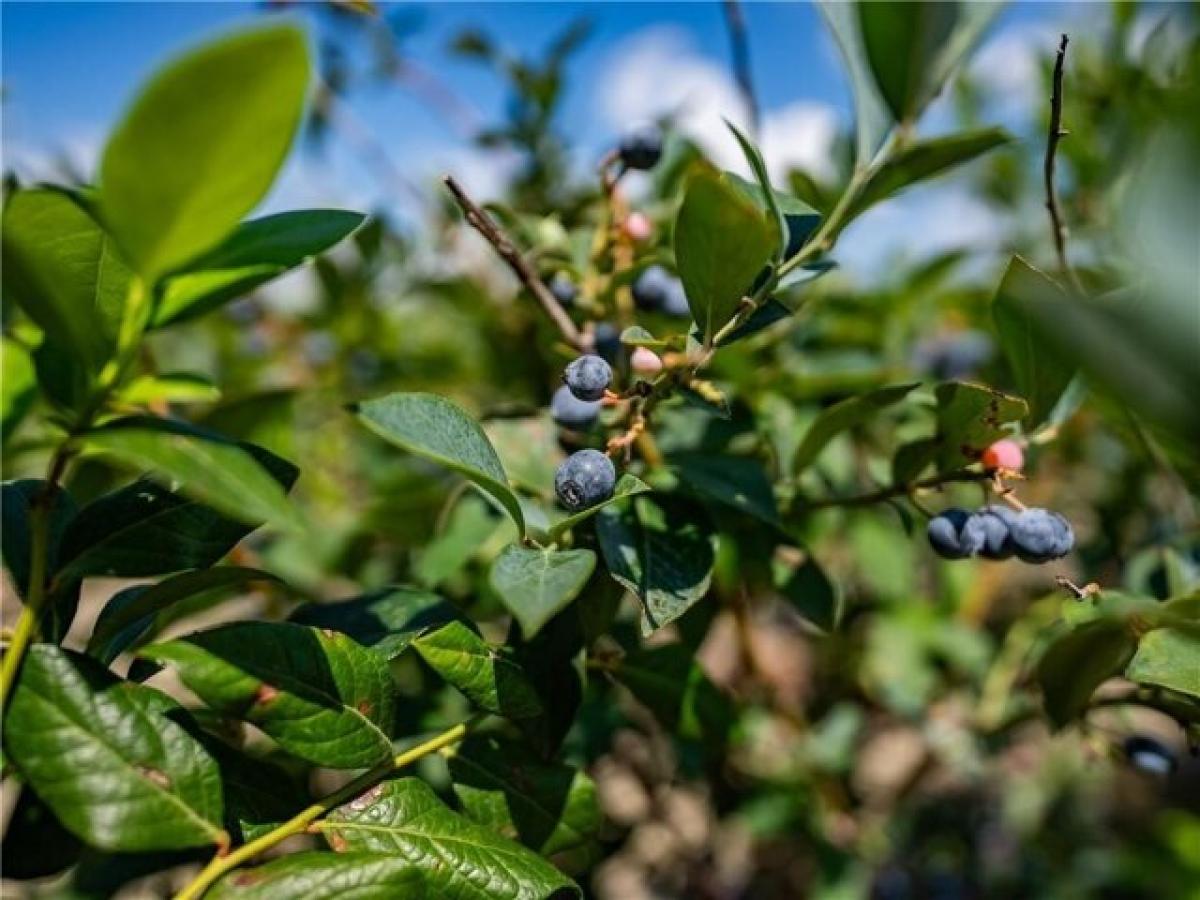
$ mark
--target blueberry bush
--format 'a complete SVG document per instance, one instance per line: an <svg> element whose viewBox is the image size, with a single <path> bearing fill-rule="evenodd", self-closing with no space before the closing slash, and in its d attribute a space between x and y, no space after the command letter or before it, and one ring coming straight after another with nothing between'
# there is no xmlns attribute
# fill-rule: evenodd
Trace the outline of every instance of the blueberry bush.
<svg viewBox="0 0 1200 900"><path fill-rule="evenodd" d="M174 58L141 88L109 136L93 180L52 186L6 181L3 218L3 555L10 601L2 669L6 883L30 896L219 898L880 897L1195 897L1200 873L1200 659L1200 351L1199 253L1200 61L1193 8L1131 49L1132 9L1097 10L1093 34L1044 34L1046 99L1034 141L979 122L978 88L964 64L998 11L994 3L820 5L854 91L855 121L839 148L837 177L797 170L773 182L751 131L729 124L745 166L723 172L666 120L631 124L586 179L573 170L555 118L581 26L554 38L543 59L516 59L481 32L462 33L452 51L507 78L512 97L498 124L472 123L471 140L519 161L503 196L482 204L448 171L420 229L361 212L312 208L253 217L302 131L315 151L338 138L345 95L373 82L413 83L401 25L364 3L328 10L346 26L314 63L305 29L262 23ZM838 263L844 232L899 192L963 166L977 194L1016 224L996 247L921 256L922 233L907 234L915 253L873 283ZM305 271L314 299L301 307L267 304L262 288ZM930 136L921 116L938 96L951 99L958 131Z"/></svg>

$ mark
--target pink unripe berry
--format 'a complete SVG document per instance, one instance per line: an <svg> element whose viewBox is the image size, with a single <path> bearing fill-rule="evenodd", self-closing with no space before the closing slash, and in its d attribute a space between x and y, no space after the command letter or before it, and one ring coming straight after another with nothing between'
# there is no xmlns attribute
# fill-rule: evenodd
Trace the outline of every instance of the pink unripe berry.
<svg viewBox="0 0 1200 900"><path fill-rule="evenodd" d="M1009 439L1002 439L989 446L983 453L982 461L985 468L991 470L1005 470L1018 472L1022 469L1024 462L1023 450L1017 442Z"/></svg>
<svg viewBox="0 0 1200 900"><path fill-rule="evenodd" d="M656 353L646 347L639 347L632 353L630 361L632 369L640 375L655 375L663 369L663 361Z"/></svg>
<svg viewBox="0 0 1200 900"><path fill-rule="evenodd" d="M653 226L649 218L641 212L632 212L624 219L623 228L626 234L632 241L641 242L650 238L653 231Z"/></svg>

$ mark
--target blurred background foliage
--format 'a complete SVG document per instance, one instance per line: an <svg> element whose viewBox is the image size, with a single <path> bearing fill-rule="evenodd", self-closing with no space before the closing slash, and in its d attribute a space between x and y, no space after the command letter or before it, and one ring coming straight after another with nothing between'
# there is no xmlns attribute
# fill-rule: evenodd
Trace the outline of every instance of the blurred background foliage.
<svg viewBox="0 0 1200 900"><path fill-rule="evenodd" d="M699 733L672 735L603 679L592 679L564 753L594 773L606 816L600 856L582 870L581 883L598 898L1200 897L1200 768L1173 719L1145 708L1112 705L1057 733L1039 717L1032 666L1066 603L1041 570L1013 563L939 562L927 549L912 510L898 503L813 510L794 529L824 573L770 553L769 523L709 502L722 538L713 595L677 624L712 681L737 701L727 755L715 756ZM400 389L450 396L480 415L516 483L543 492L564 452L544 410L568 354L508 273L461 221L448 196L399 172L344 102L358 90L415 91L456 123L478 147L518 160L503 193L486 199L545 275L579 270L599 222L601 186L594 172L573 167L558 114L576 50L589 38L586 20L545 38L543 54L518 59L484 23L460 34L445 52L475 61L505 86L507 102L478 119L406 53L406 39L421 22L410 6L374 11L336 3L308 13L342 21L320 44L322 78L307 127L308 153L349 142L389 191L419 193L425 220L396 222L385 211L305 273L204 320L161 329L151 339L151 356L220 384L220 398L186 405L190 418L273 450L302 468L294 494L318 529L304 537L258 535L235 552L316 598L404 583L436 589L485 625L502 619L486 577L490 561L512 537L511 525L449 474L363 435L343 409L348 402ZM1087 30L1072 33L1059 167L1070 254L1082 280L1094 294L1132 287L1136 301L1058 324L1059 352L1090 374L1089 401L1037 438L1020 496L1068 515L1080 538L1067 575L1163 600L1200 584L1198 413L1200 148L1200 57L1194 5L1179 8L1134 45L1135 5L1092 6ZM760 460L773 482L786 480L809 424L832 403L883 385L919 381L913 397L837 434L788 489L806 497L853 495L888 482L896 449L930 432L933 382L960 377L1015 391L1014 377L997 348L990 307L1007 253L1055 268L1040 171L1047 106L1023 109L1025 139L997 149L967 169L972 192L1007 224L990 251L953 250L894 265L872 280L844 268L789 294L798 312L717 357L710 373L734 408L728 421L678 403L665 409L655 433L665 454L718 453ZM4 477L37 472L44 444L22 319L4 307ZM665 162L627 198L653 224L651 239L636 245L637 267L668 260L683 175L703 151L664 121L670 135ZM410 661L402 676L410 722L443 721L454 700ZM1119 748L1130 733L1153 733L1179 753L1182 765L1166 777L1131 768ZM788 187L823 210L850 168L851 135L843 135L839 173L792 170ZM982 85L967 72L950 86L956 125L983 125ZM81 503L117 484L117 474L92 459L73 471L68 488ZM75 885L102 884L93 897L134 876L107 860ZM280 616L296 597L262 594L250 602L256 616ZM825 635L812 628L813 603L835 604L842 623ZM1047 99L1057 35L1047 28L1040 67ZM964 484L927 503L976 502L978 487ZM635 609L627 600L615 634L632 639ZM6 870L30 851L5 844ZM1162 347L1156 359L1128 347ZM1144 333L1161 343L1129 344Z"/></svg>

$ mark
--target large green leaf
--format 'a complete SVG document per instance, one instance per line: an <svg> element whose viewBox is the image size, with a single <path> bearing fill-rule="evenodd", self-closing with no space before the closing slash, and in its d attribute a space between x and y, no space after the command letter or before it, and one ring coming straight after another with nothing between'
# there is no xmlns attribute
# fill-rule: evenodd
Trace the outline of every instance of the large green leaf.
<svg viewBox="0 0 1200 900"><path fill-rule="evenodd" d="M257 569L226 566L185 572L151 585L140 585L124 589L112 598L100 612L88 643L87 652L104 664L111 663L120 653L145 640L155 631L155 621L173 606L202 594L244 586L257 581L275 581L275 576Z"/></svg>
<svg viewBox="0 0 1200 900"><path fill-rule="evenodd" d="M1037 666L1037 678L1042 690L1047 714L1057 727L1065 726L1085 710L1094 691L1106 680L1121 674L1135 651L1135 636L1122 619L1101 618L1082 624L1058 637L1045 651Z"/></svg>
<svg viewBox="0 0 1200 900"><path fill-rule="evenodd" d="M555 540L572 529L599 513L604 507L617 502L625 498L651 491L650 487L634 475L626 473L619 478L611 496L607 499L593 506L560 519L553 524L548 533L551 540Z"/></svg>
<svg viewBox="0 0 1200 900"><path fill-rule="evenodd" d="M306 851L285 856L256 867L232 872L215 885L207 895L210 900L368 900L389 900L426 897L423 873L404 858L390 854L362 851L335 853L316 851Z"/></svg>
<svg viewBox="0 0 1200 900"><path fill-rule="evenodd" d="M781 239L776 222L763 213L758 206L713 169L701 169L690 178L675 226L674 243L676 260L694 320L706 340L710 338L731 319L755 279L770 260Z"/></svg>
<svg viewBox="0 0 1200 900"><path fill-rule="evenodd" d="M1158 628L1147 633L1140 639L1136 651L1125 672L1126 677L1138 683L1154 685L1200 698L1200 619L1188 626Z"/></svg>
<svg viewBox="0 0 1200 900"><path fill-rule="evenodd" d="M596 555L588 549L558 550L547 548L529 548L513 544L507 547L493 563L490 574L490 585L509 611L518 621L526 639L531 639L547 621L570 604L580 592L595 568Z"/></svg>
<svg viewBox="0 0 1200 900"><path fill-rule="evenodd" d="M4 337L0 346L0 425L0 439L6 447L31 407L37 395L37 379L32 357L26 348L11 338Z"/></svg>
<svg viewBox="0 0 1200 900"><path fill-rule="evenodd" d="M733 707L729 700L710 680L695 660L692 650L684 644L678 643L643 649L626 656L612 670L615 678L627 687L636 698L651 710L660 723L671 733L720 744L726 739L733 720Z"/></svg>
<svg viewBox="0 0 1200 900"><path fill-rule="evenodd" d="M168 698L149 688L121 681L91 660L50 645L34 645L26 658L5 721L5 748L23 775L64 825L91 846L110 851L146 851L221 843L222 791L217 764L186 731L165 714L177 708Z"/></svg>
<svg viewBox="0 0 1200 900"><path fill-rule="evenodd" d="M755 518L772 526L780 524L774 493L765 469L759 461L749 458L721 455L683 454L670 458L671 471L682 488L702 498L706 498Z"/></svg>
<svg viewBox="0 0 1200 900"><path fill-rule="evenodd" d="M76 578L88 576L140 577L211 566L223 557L254 528L201 503L166 488L152 480L144 478L96 499L82 508L63 535L59 578ZM243 449L257 460L284 490L290 489L299 471L286 461L256 446L241 444Z"/></svg>
<svg viewBox="0 0 1200 900"><path fill-rule="evenodd" d="M455 793L467 816L491 830L518 841L541 855L554 859L560 867L577 871L595 859L599 850L596 836L603 821L595 784L585 772L557 762L539 763L524 747L491 739L476 738L459 745L450 757L449 766Z"/></svg>
<svg viewBox="0 0 1200 900"><path fill-rule="evenodd" d="M834 36L848 69L853 90L855 110L855 158L857 166L865 166L875 155L895 121L879 89L867 57L855 4L841 0L818 0L818 7L827 26Z"/></svg>
<svg viewBox="0 0 1200 900"><path fill-rule="evenodd" d="M31 568L32 536L31 512L34 501L45 502L43 495L49 484L41 479L21 479L4 482L0 491L0 542L4 564L8 569L17 595L23 599L28 595ZM48 512L48 541L46 555L46 577L54 585L47 602L48 633L57 641L65 636L75 615L79 597L78 577L56 575L60 561L65 554L64 540L77 514L74 500L65 489L59 488L54 493Z"/></svg>
<svg viewBox="0 0 1200 900"><path fill-rule="evenodd" d="M189 265L187 270L167 280L151 321L152 326L162 326L189 320L205 314L300 265L339 242L361 225L365 218L363 214L333 209L318 209L280 213L245 222L214 250Z"/></svg>
<svg viewBox="0 0 1200 900"><path fill-rule="evenodd" d="M514 720L534 718L544 711L535 690L518 664L511 659L505 648L491 647L463 622L453 622L415 638L411 645L437 674L484 710Z"/></svg>
<svg viewBox="0 0 1200 900"><path fill-rule="evenodd" d="M912 122L938 87L935 78L938 56L948 42L958 20L960 3L956 2L910 3L863 3L856 4L865 54L875 77L877 86L895 120Z"/></svg>
<svg viewBox="0 0 1200 900"><path fill-rule="evenodd" d="M294 26L274 26L238 33L192 51L166 66L145 86L108 141L100 166L100 203L104 219L137 269L151 280L217 245L266 194L287 154L301 119L310 74L305 35Z"/></svg>
<svg viewBox="0 0 1200 900"><path fill-rule="evenodd" d="M912 185L938 175L976 158L993 149L1011 142L1013 138L1001 128L991 127L910 143L896 152L874 171L853 203L845 217L848 222L867 209Z"/></svg>
<svg viewBox="0 0 1200 900"><path fill-rule="evenodd" d="M772 189L768 192L763 186L765 175L759 177L758 182L751 182L732 172L723 172L723 179L751 200L778 223L779 233L787 239L780 241L778 253L784 258L788 258L800 250L806 240L820 224L821 214L804 201L781 191ZM721 341L721 346L725 346L734 339L731 335Z"/></svg>
<svg viewBox="0 0 1200 900"><path fill-rule="evenodd" d="M1055 408L1076 373L1076 367L1070 359L1064 357L1045 341L1035 320L1031 318L1029 310L1048 296L1065 299L1060 288L1044 274L1016 255L1010 262L992 304L992 314L1001 345L1012 371L1017 388L1030 406L1026 425L1032 429L1045 422Z"/></svg>
<svg viewBox="0 0 1200 900"><path fill-rule="evenodd" d="M397 658L418 636L462 617L455 607L436 593L405 587L388 587L351 599L337 602L303 604L292 613L290 620L296 623L340 632L388 659Z"/></svg>
<svg viewBox="0 0 1200 900"><path fill-rule="evenodd" d="M405 450L461 473L498 502L513 519L522 535L526 529L519 500L509 485L505 471L495 450L476 421L455 404L437 395L422 393L395 393L385 397L357 404L353 409L360 421L377 434Z"/></svg>
<svg viewBox="0 0 1200 900"><path fill-rule="evenodd" d="M1024 400L981 385L962 382L946 382L938 385L935 391L937 402L936 458L939 469L945 471L978 461L988 446L1008 433L1002 426L1025 418L1028 407Z"/></svg>
<svg viewBox="0 0 1200 900"><path fill-rule="evenodd" d="M249 452L231 441L180 422L149 417L130 417L113 421L87 433L84 439L87 447L142 469L149 469L155 476L178 484L181 491L233 518L254 524L267 523L292 531L299 529L300 525L283 487Z"/></svg>
<svg viewBox="0 0 1200 900"><path fill-rule="evenodd" d="M330 845L339 850L380 852L402 859L422 872L427 892L432 896L469 900L490 900L501 897L511 900L532 900L582 896L574 883L532 851L451 811L422 780L410 777L388 780L330 813L320 826Z"/></svg>
<svg viewBox="0 0 1200 900"><path fill-rule="evenodd" d="M185 684L216 712L255 724L290 753L315 764L335 768L359 768L373 765L390 756L396 697L386 661L344 635L290 623L245 622L228 625L143 648L139 654L155 662L174 666Z"/></svg>
<svg viewBox="0 0 1200 900"><path fill-rule="evenodd" d="M118 256L112 242L92 217L64 192L51 189L19 190L6 204L3 217L3 285L5 300L15 301L43 331L48 339L86 368L95 371L109 358L116 343L131 274Z"/></svg>
<svg viewBox="0 0 1200 900"><path fill-rule="evenodd" d="M916 387L917 382L883 387L860 394L839 402L823 410L811 424L794 456L793 470L797 475L813 463L828 443L841 432L864 423L880 411L902 400Z"/></svg>
<svg viewBox="0 0 1200 900"><path fill-rule="evenodd" d="M597 533L604 558L610 573L620 584L638 597L642 605L642 632L647 635L678 618L705 595L710 584L716 549L716 536L702 508L673 497L651 499L642 497L622 509L608 508L597 519Z"/></svg>

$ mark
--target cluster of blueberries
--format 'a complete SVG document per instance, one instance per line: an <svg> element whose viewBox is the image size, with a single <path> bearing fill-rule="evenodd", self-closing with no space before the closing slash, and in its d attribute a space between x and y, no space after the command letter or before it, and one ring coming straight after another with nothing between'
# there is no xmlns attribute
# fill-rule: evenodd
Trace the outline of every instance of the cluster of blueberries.
<svg viewBox="0 0 1200 900"><path fill-rule="evenodd" d="M927 528L928 539L936 554L948 559L962 559L978 555L989 560L1003 560L1015 555L1025 562L1039 564L1063 557L1073 548L1075 537L1070 523L1060 514L1040 508L1029 508L1018 512L1002 505L988 505L973 513L960 508L947 509L931 519Z"/></svg>
<svg viewBox="0 0 1200 900"><path fill-rule="evenodd" d="M564 371L564 385L557 390L551 402L551 414L558 425L576 431L584 431L595 422L604 396L612 382L613 373L609 363L599 355L587 354L574 359ZM615 467L607 455L591 447L573 453L557 468L555 476L555 492L562 504L572 511L582 510L607 500L612 495L616 480Z"/></svg>

